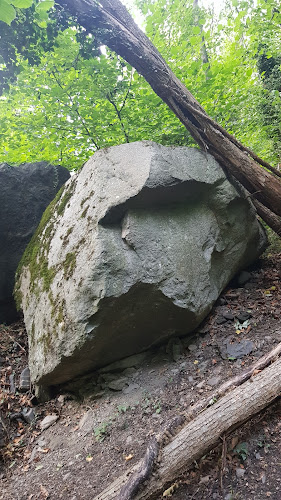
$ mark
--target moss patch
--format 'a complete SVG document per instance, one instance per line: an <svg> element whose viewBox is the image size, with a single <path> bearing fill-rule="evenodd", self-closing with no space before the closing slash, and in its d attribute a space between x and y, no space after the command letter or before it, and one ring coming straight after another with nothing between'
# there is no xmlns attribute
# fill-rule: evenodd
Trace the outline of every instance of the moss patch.
<svg viewBox="0 0 281 500"><path fill-rule="evenodd" d="M87 206L82 213L80 217L83 218L85 218L88 210L89 208L89 206Z"/></svg>
<svg viewBox="0 0 281 500"><path fill-rule="evenodd" d="M82 208L86 201L88 201L94 194L94 190L92 190L88 196L82 200L80 204L81 208Z"/></svg>
<svg viewBox="0 0 281 500"><path fill-rule="evenodd" d="M69 242L69 237L70 235L73 231L73 227L70 227L67 231L66 235L63 238L63 246L66 246Z"/></svg>
<svg viewBox="0 0 281 500"><path fill-rule="evenodd" d="M65 279L69 279L73 274L74 270L76 266L76 254L73 252L72 252L67 253L67 254L63 264L64 277Z"/></svg>
<svg viewBox="0 0 281 500"><path fill-rule="evenodd" d="M48 266L48 255L51 243L55 230L55 224L57 221L57 215L62 215L67 204L70 200L76 185L74 182L72 184L62 187L58 192L56 196L46 209L36 230L27 247L19 264L16 274L16 283L14 293L15 300L18 310L21 308L22 300L22 295L20 291L21 273L24 267L28 267L30 274L30 292L38 295L42 291L48 291L54 278L61 266ZM72 267L68 262L68 267L73 268Z"/></svg>
<svg viewBox="0 0 281 500"><path fill-rule="evenodd" d="M75 186L74 182L72 185L68 186L68 188L64 194L61 198L61 200L56 209L58 215L62 215L63 214L66 207L70 200L73 193L73 190Z"/></svg>

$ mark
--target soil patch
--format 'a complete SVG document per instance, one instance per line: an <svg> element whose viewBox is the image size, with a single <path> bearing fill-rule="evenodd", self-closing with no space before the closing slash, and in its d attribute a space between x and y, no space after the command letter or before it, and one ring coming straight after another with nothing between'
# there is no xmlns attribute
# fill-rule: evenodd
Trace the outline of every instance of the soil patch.
<svg viewBox="0 0 281 500"><path fill-rule="evenodd" d="M77 397L74 383L64 388L62 393L50 402L34 406L33 392L18 393L20 371L27 365L27 344L23 323L0 327L1 415L6 431L7 443L2 452L0 499L7 500L63 499L76 500L80 499L91 500L113 480L141 459L151 436L165 428L170 419L185 412L190 405L212 393L215 387L243 370L280 342L281 322L281 253L263 259L224 291L205 323L190 337L170 340L167 345L128 359L107 371L84 378L84 384ZM192 499L281 499L280 451L281 405L279 401L230 436L226 442L196 463L193 468L177 480L170 492L175 500ZM46 415L55 415L59 418L48 428L42 431L40 424ZM20 413L25 409L34 409L36 417L31 423L25 422ZM13 393L13 382L17 389Z"/></svg>

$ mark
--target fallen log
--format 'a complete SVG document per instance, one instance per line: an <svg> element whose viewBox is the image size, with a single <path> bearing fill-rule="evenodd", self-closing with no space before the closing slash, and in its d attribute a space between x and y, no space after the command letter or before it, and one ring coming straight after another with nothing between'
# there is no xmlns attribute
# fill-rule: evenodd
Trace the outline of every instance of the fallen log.
<svg viewBox="0 0 281 500"><path fill-rule="evenodd" d="M148 448L144 461L137 464L129 471L118 478L105 490L96 496L94 500L129 500L133 499L140 500L151 500L157 498L167 485L173 482L194 462L219 444L221 438L251 418L276 400L281 395L281 359L277 359L268 367L263 369L267 364L280 355L281 347L281 342L273 350L258 361L241 375L234 378L222 385L216 392L217 397L234 386L239 385L213 404L208 397L210 406L203 410L201 401L190 413L201 411L193 420L189 421L171 441L162 449L161 460L155 474L148 480L159 451L159 440L152 442ZM146 480L145 486L139 491L140 484Z"/></svg>
<svg viewBox="0 0 281 500"><path fill-rule="evenodd" d="M237 387L241 385L251 378L251 377L256 375L258 371L262 370L268 366L268 365L276 360L281 353L281 342L268 353L267 353L259 359L249 367L242 373L228 380L217 388L208 398L202 399L194 405L189 407L187 414L187 418L193 417L201 411L208 406L210 401L217 401L221 397L225 395L228 391Z"/></svg>

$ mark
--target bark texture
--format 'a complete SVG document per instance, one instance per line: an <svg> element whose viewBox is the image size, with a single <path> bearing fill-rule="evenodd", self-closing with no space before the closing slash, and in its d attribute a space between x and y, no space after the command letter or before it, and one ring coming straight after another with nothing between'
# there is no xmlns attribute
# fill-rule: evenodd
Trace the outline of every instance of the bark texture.
<svg viewBox="0 0 281 500"><path fill-rule="evenodd" d="M125 8L119 0L57 0L58 4L65 8L87 31L92 33L101 41L121 56L141 74L142 74L155 92L170 108L185 126L202 149L211 153L227 171L239 181L259 203L267 208L266 222L276 231L276 217L271 220L272 212L277 218L277 227L281 213L281 183L278 178L281 173L259 158L255 154L229 134L219 125L209 117L194 97L173 73L156 48L136 24ZM262 169L260 165L265 166L268 170Z"/></svg>
<svg viewBox="0 0 281 500"><path fill-rule="evenodd" d="M126 484L131 475L140 473L143 467L142 463L135 465L129 473L123 475L111 483L109 487L93 500L133 499L140 500L151 500L159 498L160 493L193 463L213 448L219 444L221 437L227 434L269 405L281 395L281 359L278 359L262 371L240 386L231 391L214 404L203 411L194 419L186 425L182 429L170 443L165 446L162 452L161 459L157 472L140 492L134 491L131 496L126 496ZM279 352L280 346L276 351Z"/></svg>

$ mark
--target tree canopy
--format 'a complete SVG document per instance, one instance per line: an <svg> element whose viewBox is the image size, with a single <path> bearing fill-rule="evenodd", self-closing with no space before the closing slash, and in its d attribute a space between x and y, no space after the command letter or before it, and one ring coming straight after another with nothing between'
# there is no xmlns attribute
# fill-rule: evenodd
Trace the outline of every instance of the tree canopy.
<svg viewBox="0 0 281 500"><path fill-rule="evenodd" d="M2 145L0 161L17 165L25 161L45 160L55 163L61 163L69 168L78 168L99 148L148 138L163 144L195 145L195 141L143 78L119 56L102 45L99 29L91 33L63 8L61 1L59 6L51 0L0 0L0 6L6 4L0 23L0 84L2 92L0 99L0 117ZM214 120L265 159L276 165L280 162L280 117L281 63L280 44L281 5L279 1L259 0L255 3L244 0L228 1L218 17L210 10L199 7L197 0L136 0L135 6L141 13L146 33L177 76L187 87Z"/></svg>

